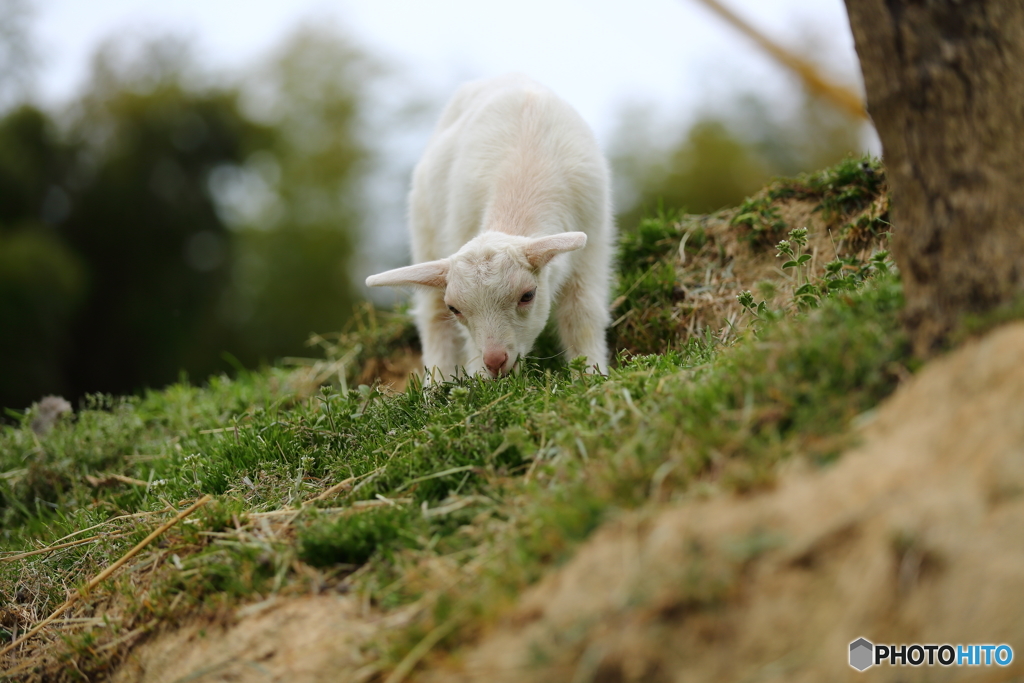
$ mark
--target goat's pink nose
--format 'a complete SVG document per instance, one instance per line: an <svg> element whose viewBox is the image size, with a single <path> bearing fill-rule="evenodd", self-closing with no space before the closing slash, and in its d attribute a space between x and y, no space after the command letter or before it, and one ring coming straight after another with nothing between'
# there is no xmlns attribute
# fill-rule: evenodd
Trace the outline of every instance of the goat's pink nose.
<svg viewBox="0 0 1024 683"><path fill-rule="evenodd" d="M483 360L485 365L492 375L498 376L508 359L508 352L498 349L492 349L484 352Z"/></svg>

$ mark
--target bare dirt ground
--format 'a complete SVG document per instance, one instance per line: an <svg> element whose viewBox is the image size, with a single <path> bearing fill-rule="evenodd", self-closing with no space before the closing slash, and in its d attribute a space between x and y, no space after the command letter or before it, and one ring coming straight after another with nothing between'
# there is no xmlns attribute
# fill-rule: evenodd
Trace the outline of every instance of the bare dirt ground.
<svg viewBox="0 0 1024 683"><path fill-rule="evenodd" d="M271 600L242 608L229 627L213 627L207 624L190 624L160 636L133 650L112 679L115 683L134 681L161 683L192 681L245 681L322 683L337 681L363 680L376 671L373 667L366 669L367 662L360 646L378 629L389 625L365 611L353 596L324 596Z"/></svg>
<svg viewBox="0 0 1024 683"><path fill-rule="evenodd" d="M424 681L758 681L889 680L1019 680L1024 673L1023 657L1007 667L878 667L862 675L847 666L848 643L861 636L875 643L1007 643L1021 653L1024 631L1024 323L997 330L926 367L874 413L861 419L863 442L828 469L801 468L798 457L773 490L744 497L723 495L691 500L620 519L598 531L569 563L534 586L478 643L444 658L435 658L414 678ZM248 607L226 628L187 626L137 647L114 679L119 682L220 681L360 681L380 677L361 650L378 629L398 625L404 615L376 616L351 596L321 596Z"/></svg>

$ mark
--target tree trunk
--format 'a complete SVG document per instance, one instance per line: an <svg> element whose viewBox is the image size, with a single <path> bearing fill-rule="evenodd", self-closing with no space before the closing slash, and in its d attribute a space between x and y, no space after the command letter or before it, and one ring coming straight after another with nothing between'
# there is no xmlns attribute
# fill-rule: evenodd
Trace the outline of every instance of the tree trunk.
<svg viewBox="0 0 1024 683"><path fill-rule="evenodd" d="M941 347L966 313L983 313L1019 297L1024 289L1024 2L1020 0L845 0L866 87L868 106L881 140L894 199L894 255L902 274L906 298L905 321L918 354L926 355Z"/></svg>

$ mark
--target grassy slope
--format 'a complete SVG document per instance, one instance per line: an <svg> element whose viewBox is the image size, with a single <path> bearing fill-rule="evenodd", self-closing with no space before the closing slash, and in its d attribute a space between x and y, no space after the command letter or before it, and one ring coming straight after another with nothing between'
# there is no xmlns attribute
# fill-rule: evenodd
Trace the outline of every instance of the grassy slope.
<svg viewBox="0 0 1024 683"><path fill-rule="evenodd" d="M31 432L29 415L0 433L0 550L15 552L96 536L88 543L0 564L0 637L7 642L63 602L68 592L98 573L183 505L209 492L216 500L166 535L68 613L83 619L78 627L46 630L3 664L42 666L34 676L55 675L70 658L82 676L102 677L140 637L187 616L215 618L262 597L330 590L360 590L382 611L416 603L417 617L399 632L382 632L368 647L386 670L440 623L455 625L439 649L458 647L523 587L569 555L576 544L616 511L714 491L744 491L771 485L777 463L796 454L821 467L839 454L848 421L892 392L909 358L896 318L901 288L882 260L847 256L845 263L802 276L814 285L811 297L786 294L787 302L758 312L757 334L740 335L703 321L696 336L683 335L688 308L678 291L686 270L672 260L685 234L691 261L709 249L720 263L726 250L685 220L662 216L623 237L615 346L625 349L609 378L586 375L578 365L535 360L522 375L493 382L469 379L423 389L414 383L398 394L365 385L347 391L365 364L411 344L408 325L395 317L367 323L329 349L328 374L344 379L314 392L282 368L212 380L202 388L183 383L136 398L96 398L43 437ZM878 210L866 211L885 193L880 168L851 161L826 173L777 184L727 217L739 238L764 251L787 234L771 203L800 196L818 204L843 234L880 230ZM439 567L462 569L463 578L455 589Z"/></svg>

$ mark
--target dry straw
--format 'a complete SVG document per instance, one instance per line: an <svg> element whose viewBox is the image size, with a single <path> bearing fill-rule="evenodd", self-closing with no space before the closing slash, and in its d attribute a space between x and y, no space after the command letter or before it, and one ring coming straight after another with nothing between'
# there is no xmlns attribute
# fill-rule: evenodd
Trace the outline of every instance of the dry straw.
<svg viewBox="0 0 1024 683"><path fill-rule="evenodd" d="M4 656L40 631L99 584L114 573L118 569L157 538L211 500L211 496L205 495L155 530L120 558L87 583L82 589L74 593L59 607L52 614L0 651L0 657Z"/></svg>

